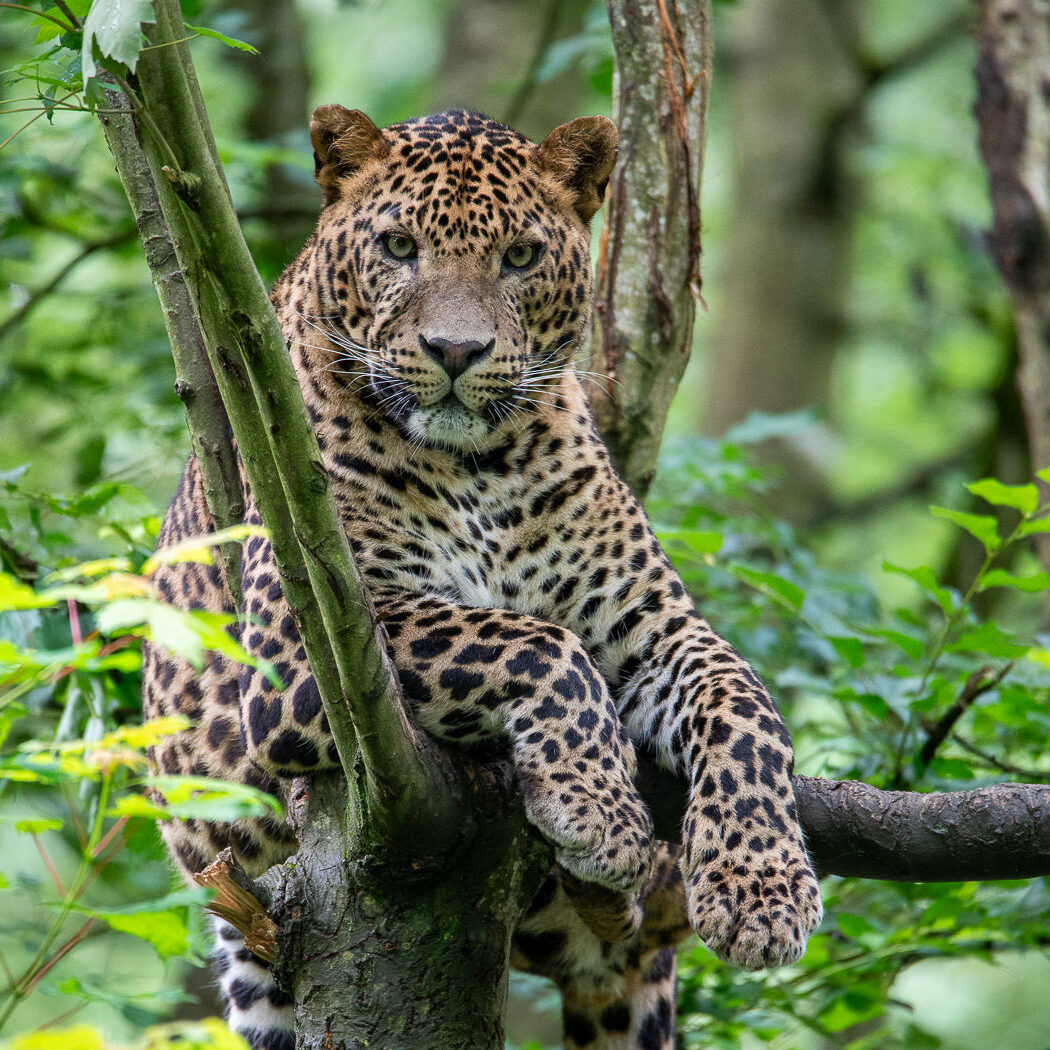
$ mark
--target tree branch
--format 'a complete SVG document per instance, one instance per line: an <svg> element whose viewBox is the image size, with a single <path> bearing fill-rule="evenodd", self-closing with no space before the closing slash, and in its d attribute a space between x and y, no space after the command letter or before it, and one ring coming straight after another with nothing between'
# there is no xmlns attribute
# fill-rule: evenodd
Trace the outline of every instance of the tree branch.
<svg viewBox="0 0 1050 1050"><path fill-rule="evenodd" d="M977 698L999 685L1002 680L1013 668L1015 662L1011 661L997 671L987 666L979 668L969 676L959 697L950 706L936 723L930 726L927 731L927 738L920 752L919 759L920 771L925 770L935 756L938 749L951 732L958 721Z"/></svg>
<svg viewBox="0 0 1050 1050"><path fill-rule="evenodd" d="M1019 777L1025 781L1044 784L1050 781L1050 772L1035 769L1025 768L1001 759L990 753L978 747L957 733L951 733L952 740L962 748L977 758L989 768L1000 772Z"/></svg>
<svg viewBox="0 0 1050 1050"><path fill-rule="evenodd" d="M244 522L245 508L236 454L230 436L229 422L204 347L202 334L160 205L147 158L141 149L128 99L113 89L107 91L108 109L99 119L130 205L161 306L176 365L176 391L183 403L193 446L200 468L206 500L217 530ZM228 586L237 606L240 598L240 544L222 544L221 552Z"/></svg>
<svg viewBox="0 0 1050 1050"><path fill-rule="evenodd" d="M619 160L610 183L596 282L595 325L591 367L608 377L602 394L592 396L592 407L620 475L641 498L651 483L668 408L689 358L700 279L700 189L712 52L710 0L674 4L636 0L608 0L617 67L613 112L620 131Z"/></svg>
<svg viewBox="0 0 1050 1050"><path fill-rule="evenodd" d="M276 316L245 244L222 176L186 44L181 42L181 22L177 0L157 0L156 24L147 30L152 46L142 52L137 73L143 104L166 144L144 141L164 215L201 324L205 344L260 512L269 529L285 593L296 617L348 782L358 785L362 820L373 833L409 815L418 822L421 812L436 816L451 804L438 751L410 724L368 598L362 588L328 484L327 476ZM359 745L361 766L355 765Z"/></svg>
<svg viewBox="0 0 1050 1050"><path fill-rule="evenodd" d="M0 323L0 340L16 326L74 270L82 263L98 251L124 244L135 236L134 230L125 230L105 238L88 243L75 255L54 273L45 283L29 294L23 303Z"/></svg>
<svg viewBox="0 0 1050 1050"><path fill-rule="evenodd" d="M818 873L896 881L927 882L1030 878L1050 874L1050 786L1035 784L1002 784L974 790L928 794L881 790L857 781L836 781L797 775L792 778L800 821ZM649 757L642 755L638 786L652 811L658 836L677 842L685 809L686 783L657 767Z"/></svg>

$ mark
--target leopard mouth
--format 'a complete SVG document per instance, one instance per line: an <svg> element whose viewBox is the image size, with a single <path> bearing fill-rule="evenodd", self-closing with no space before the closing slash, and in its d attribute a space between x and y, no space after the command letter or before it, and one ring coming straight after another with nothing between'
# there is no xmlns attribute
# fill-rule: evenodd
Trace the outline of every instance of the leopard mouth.
<svg viewBox="0 0 1050 1050"><path fill-rule="evenodd" d="M405 425L411 436L431 446L461 449L475 448L490 433L490 423L466 406L451 390L441 401L429 406L417 405L406 412Z"/></svg>

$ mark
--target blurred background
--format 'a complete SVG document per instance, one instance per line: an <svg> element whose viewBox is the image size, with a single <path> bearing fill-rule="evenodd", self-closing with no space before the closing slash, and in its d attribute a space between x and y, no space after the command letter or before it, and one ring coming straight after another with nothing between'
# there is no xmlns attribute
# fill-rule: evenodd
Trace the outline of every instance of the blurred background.
<svg viewBox="0 0 1050 1050"><path fill-rule="evenodd" d="M982 547L927 506L973 509L963 483L986 476L1021 484L1043 465L1029 463L1018 394L1012 312L983 240L991 215L972 113L974 50L969 0L742 0L716 4L714 86L703 186L703 297L691 365L673 406L662 468L648 508L707 615L749 654L783 701L799 750L799 771L919 788L974 786L1016 770L1046 778L1047 668L1035 666L981 700L969 742L994 762L960 750L937 768L914 771L900 756L922 721L907 644L891 660L841 641L871 640L872 622L924 645L934 629L928 600L909 577L882 566L928 566L943 586L965 594L984 559ZM0 538L48 566L147 543L189 450L169 349L140 246L94 117L61 108L35 121L30 81L4 76L0 159L0 481ZM272 283L312 229L319 207L306 128L312 106L333 101L364 110L380 125L453 106L481 110L536 138L577 114L610 113L613 60L604 4L585 0L271 0L219 4L188 1L185 18L256 45L254 56L199 38L192 50L236 205L264 278ZM722 970L701 947L686 952L682 1011L686 1046L869 1047L1050 1048L1049 966L1040 949L1048 905L1042 882L938 888L828 880L829 922L804 965L768 979ZM182 986L184 962L160 963L146 945L110 934L85 947L79 973L86 1013L120 1034L167 1009L156 988ZM24 907L25 929L9 930L15 955L31 942L41 859L10 824L0 824L0 854L10 886L0 908ZM1026 651L1045 650L1038 596L1012 589L975 596L975 615ZM557 1009L548 987L516 977L511 1046L547 1046L557 1041ZM733 559L765 569L802 590L793 619L733 574ZM141 863L115 873L112 893L146 895L168 885L163 858L144 844ZM33 53L36 28L4 12L0 65L9 72ZM44 499L106 491L96 514ZM1012 573L1036 571L1034 553L1020 545L1008 555ZM48 807L46 801L8 792L0 808ZM47 1001L26 1005L25 1024L59 1012ZM60 716L63 699L50 693L35 717ZM987 636L973 659L1006 659ZM123 684L125 709L133 710L134 681Z"/></svg>

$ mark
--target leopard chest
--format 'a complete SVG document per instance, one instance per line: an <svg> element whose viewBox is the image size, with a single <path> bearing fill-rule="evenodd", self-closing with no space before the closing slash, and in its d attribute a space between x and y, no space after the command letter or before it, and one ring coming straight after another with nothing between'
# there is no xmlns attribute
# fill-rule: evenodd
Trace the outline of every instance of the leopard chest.
<svg viewBox="0 0 1050 1050"><path fill-rule="evenodd" d="M435 595L469 606L510 609L564 622L594 575L594 563L614 548L604 537L612 525L603 522L594 502L598 493L593 466L550 459L501 473L453 471L445 464L419 460L398 469L374 462L365 464L335 457L333 485L355 554L369 587Z"/></svg>

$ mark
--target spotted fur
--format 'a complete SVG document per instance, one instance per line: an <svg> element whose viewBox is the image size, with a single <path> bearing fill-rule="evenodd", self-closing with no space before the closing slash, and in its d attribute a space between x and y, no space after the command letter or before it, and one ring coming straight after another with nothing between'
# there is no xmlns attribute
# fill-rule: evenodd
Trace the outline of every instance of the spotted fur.
<svg viewBox="0 0 1050 1050"><path fill-rule="evenodd" d="M558 865L515 939L515 962L555 979L563 990L567 1047L658 1049L673 1046L673 945L689 924L721 956L750 969L797 960L822 908L797 823L791 785L792 746L774 704L752 669L699 615L595 430L573 360L587 329L592 299L588 223L599 205L615 156L615 128L604 118L582 118L559 127L539 146L487 118L456 111L378 129L361 114L330 105L316 111L311 129L325 205L317 230L272 293L347 533L390 640L392 658L421 725L453 744L508 739L529 818L555 846ZM318 694L266 540L252 537L243 550L244 647L274 664L286 688L213 655L202 675L154 647L146 654L146 714L182 711L199 724L158 747L152 759L163 772L206 773L280 792L286 778L337 764ZM259 871L295 849L288 827L266 819L219 825L190 820L164 828L169 845L185 872L197 871L229 844L249 870ZM288 1003L227 927L220 939L223 979L235 1019L255 1047L284 1048L289 1037ZM654 867L650 817L635 789L633 741L643 744L691 785L681 853L661 844ZM159 572L158 587L177 606L233 610L220 568L176 564ZM191 459L163 527L162 544L211 528L198 469ZM247 489L248 521L260 519Z"/></svg>

